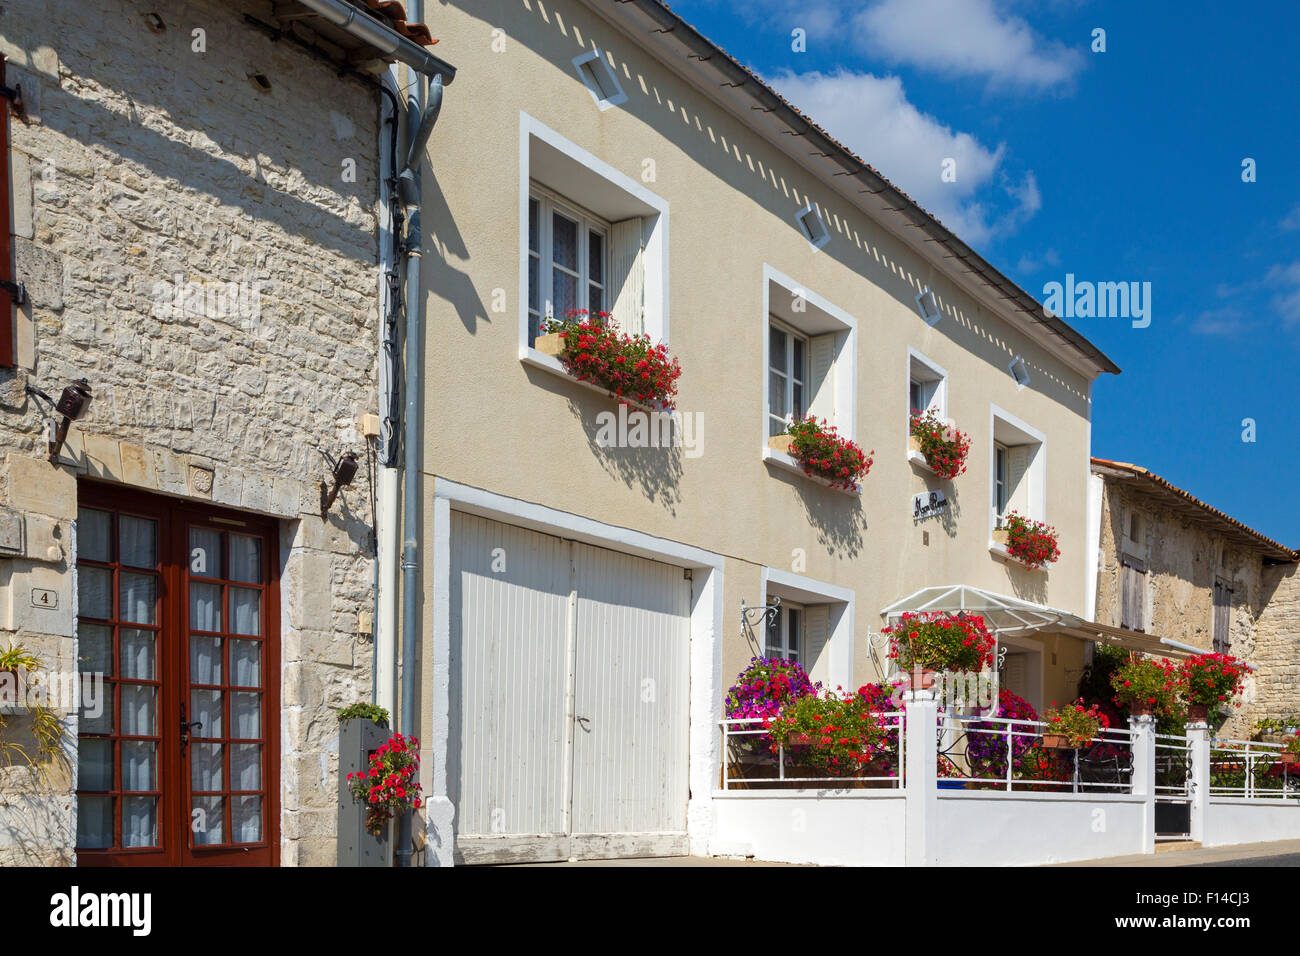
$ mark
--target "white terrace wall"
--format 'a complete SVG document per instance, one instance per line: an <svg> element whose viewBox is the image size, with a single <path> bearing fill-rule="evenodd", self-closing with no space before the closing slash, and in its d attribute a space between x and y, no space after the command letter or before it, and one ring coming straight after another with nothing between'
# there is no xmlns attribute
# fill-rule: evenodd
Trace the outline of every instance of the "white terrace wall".
<svg viewBox="0 0 1300 956"><path fill-rule="evenodd" d="M243 22L245 12L270 20L270 0L196 0L161 4L122 0L11 0L0 19L0 50L8 59L8 84L22 84L31 121L10 120L15 266L32 299L17 315L18 369L0 371L0 518L25 526L21 551L0 553L0 646L21 641L53 667L75 670L77 655L72 578L78 476L277 516L282 528L282 863L332 863L338 735L331 708L369 697L369 645L361 641L370 604L369 496L352 488L323 524L317 487L325 472L317 449L362 448L355 422L376 406L378 95L284 43L275 44ZM36 792L22 770L0 775L0 864L73 862L75 753L70 769ZM29 383L53 393L84 375L97 395L89 416L75 425L63 468L45 462L45 421L23 389ZM240 305L169 312L165 288L180 283L240 284ZM34 585L60 594L60 612L34 610L26 598ZM167 28L153 33L144 15L157 11ZM255 89L252 74L265 75L270 91Z"/></svg>

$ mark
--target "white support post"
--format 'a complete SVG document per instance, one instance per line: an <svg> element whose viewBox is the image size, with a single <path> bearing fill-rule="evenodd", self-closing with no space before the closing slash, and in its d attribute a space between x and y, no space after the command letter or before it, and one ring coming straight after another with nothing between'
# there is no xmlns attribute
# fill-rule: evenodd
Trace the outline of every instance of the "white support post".
<svg viewBox="0 0 1300 956"><path fill-rule="evenodd" d="M1189 839L1204 843L1206 818L1208 810L1210 783L1210 739L1208 725L1204 720L1186 724L1185 734L1188 740L1189 755L1190 817Z"/></svg>
<svg viewBox="0 0 1300 956"><path fill-rule="evenodd" d="M936 840L937 832L937 772L938 698L934 689L909 691L904 692L905 728L905 795L906 819L905 861L907 866L929 866L938 863Z"/></svg>
<svg viewBox="0 0 1300 956"><path fill-rule="evenodd" d="M1130 730L1133 734L1132 742L1133 758L1133 795L1145 797L1145 828L1143 846L1143 853L1155 853L1155 719L1151 714L1129 717Z"/></svg>

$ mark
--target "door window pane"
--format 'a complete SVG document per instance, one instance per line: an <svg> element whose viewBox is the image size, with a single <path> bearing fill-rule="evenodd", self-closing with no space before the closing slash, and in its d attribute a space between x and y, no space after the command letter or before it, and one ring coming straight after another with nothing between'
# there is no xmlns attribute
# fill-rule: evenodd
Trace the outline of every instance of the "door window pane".
<svg viewBox="0 0 1300 956"><path fill-rule="evenodd" d="M221 533L214 530L198 528L191 528L189 534L190 551L189 556L189 570L191 575L218 578L223 576L221 557Z"/></svg>
<svg viewBox="0 0 1300 956"><path fill-rule="evenodd" d="M112 619L112 570L82 566L77 569L78 591L78 616L108 620Z"/></svg>
<svg viewBox="0 0 1300 956"><path fill-rule="evenodd" d="M235 633L251 635L260 635L260 604L261 592L254 589L230 587L231 630Z"/></svg>
<svg viewBox="0 0 1300 956"><path fill-rule="evenodd" d="M115 672L112 663L112 627L89 624L79 624L77 629L78 641L78 669L81 673L111 675Z"/></svg>
<svg viewBox="0 0 1300 956"><path fill-rule="evenodd" d="M222 672L221 639L215 637L193 636L190 639L190 682L198 684L220 684Z"/></svg>
<svg viewBox="0 0 1300 956"><path fill-rule="evenodd" d="M190 626L192 630L207 631L222 631L221 585L192 582L189 585L190 607Z"/></svg>
<svg viewBox="0 0 1300 956"><path fill-rule="evenodd" d="M231 697L231 737L239 739L254 739L260 737L260 708L261 694L252 692L232 692Z"/></svg>
<svg viewBox="0 0 1300 956"><path fill-rule="evenodd" d="M232 797L231 811L232 815L232 843L250 843L259 842L261 838L261 798L256 796Z"/></svg>
<svg viewBox="0 0 1300 956"><path fill-rule="evenodd" d="M194 791L218 791L223 789L223 744L196 743L191 745L191 786Z"/></svg>
<svg viewBox="0 0 1300 956"><path fill-rule="evenodd" d="M123 802L122 815L123 847L153 847L158 845L157 834L157 798L151 797L124 797Z"/></svg>
<svg viewBox="0 0 1300 956"><path fill-rule="evenodd" d="M111 734L114 730L114 684L105 683L98 697L93 702L87 697L83 697L81 709L79 710L79 734Z"/></svg>
<svg viewBox="0 0 1300 956"><path fill-rule="evenodd" d="M125 740L121 742L122 754L122 789L129 791L145 791L157 789L157 765L156 761L157 745L154 741L139 741Z"/></svg>
<svg viewBox="0 0 1300 956"><path fill-rule="evenodd" d="M156 680L155 633L148 631L124 628L120 632L119 640L121 659L121 673L123 677L141 680Z"/></svg>
<svg viewBox="0 0 1300 956"><path fill-rule="evenodd" d="M220 797L200 797L192 797L192 813L190 818L194 844L200 846L224 843L224 799Z"/></svg>
<svg viewBox="0 0 1300 956"><path fill-rule="evenodd" d="M261 788L261 744L231 744L231 788L235 790L257 790Z"/></svg>
<svg viewBox="0 0 1300 956"><path fill-rule="evenodd" d="M120 685L120 709L122 729L123 734L138 736L151 736L157 734L156 705L156 690L153 686L131 685Z"/></svg>
<svg viewBox="0 0 1300 956"><path fill-rule="evenodd" d="M230 580L247 583L262 583L261 539L232 533L229 537L230 559Z"/></svg>
<svg viewBox="0 0 1300 956"><path fill-rule="evenodd" d="M260 687L260 642L254 641L231 639L230 643L231 667L231 684L247 687Z"/></svg>
<svg viewBox="0 0 1300 956"><path fill-rule="evenodd" d="M77 833L77 846L81 849L101 849L111 847L114 842L114 801L112 797L82 795L78 797Z"/></svg>
<svg viewBox="0 0 1300 956"><path fill-rule="evenodd" d="M125 565L140 568L157 568L157 527L155 521L127 515L120 515L120 562Z"/></svg>
<svg viewBox="0 0 1300 956"><path fill-rule="evenodd" d="M78 509L77 542L78 555L80 559L104 562L112 561L111 522L112 517L111 513L92 509Z"/></svg>
<svg viewBox="0 0 1300 956"><path fill-rule="evenodd" d="M121 620L137 623L154 624L157 594L157 576L150 574L140 574L122 571L120 575L119 594L119 614Z"/></svg>
<svg viewBox="0 0 1300 956"><path fill-rule="evenodd" d="M112 740L88 738L80 741L78 749L78 771L77 788L81 790L98 791L113 790L114 777Z"/></svg>
<svg viewBox="0 0 1300 956"><path fill-rule="evenodd" d="M222 692L210 690L191 690L191 706L188 718L191 722L200 721L202 726L191 729L191 737L213 738L222 737Z"/></svg>

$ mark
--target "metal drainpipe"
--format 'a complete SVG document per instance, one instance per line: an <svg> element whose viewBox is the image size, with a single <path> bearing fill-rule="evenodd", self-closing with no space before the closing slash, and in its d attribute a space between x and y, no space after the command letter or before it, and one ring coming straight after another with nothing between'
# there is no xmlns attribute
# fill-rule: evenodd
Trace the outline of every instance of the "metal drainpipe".
<svg viewBox="0 0 1300 956"><path fill-rule="evenodd" d="M403 505L402 616L402 655L400 724L407 735L418 734L419 724L415 702L416 623L419 601L419 503L421 443L420 394L421 390L420 341L423 312L423 300L420 278L420 262L422 254L421 191L422 156L410 158L413 183L408 197L406 241L406 334ZM417 139L425 104L425 77L416 75L408 102L408 138L413 145ZM401 814L396 850L398 867L410 867L412 852L412 811ZM413 22L423 22L422 0L408 0L408 8Z"/></svg>

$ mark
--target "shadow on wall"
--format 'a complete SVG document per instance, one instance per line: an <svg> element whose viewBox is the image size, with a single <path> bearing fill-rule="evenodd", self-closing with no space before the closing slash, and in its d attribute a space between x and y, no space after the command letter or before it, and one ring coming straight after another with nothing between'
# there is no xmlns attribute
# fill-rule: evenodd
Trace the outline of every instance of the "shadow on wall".
<svg viewBox="0 0 1300 956"><path fill-rule="evenodd" d="M681 499L680 483L683 471L683 448L670 444L678 426L669 418L658 419L629 407L626 428L621 427L622 419L618 405L613 399L589 401L569 397L569 409L580 422L592 455L608 474L661 508L670 516L675 516ZM529 368L528 373L534 383L555 391L551 382L541 380L555 378ZM637 418L646 424L639 433L635 430ZM662 428L651 423L661 421Z"/></svg>
<svg viewBox="0 0 1300 956"><path fill-rule="evenodd" d="M491 323L487 310L470 276L449 261L452 257L463 262L469 261L470 255L464 239L456 225L456 219L433 171L426 166L422 179L422 227L430 238L422 260L421 284L423 289L431 291L455 309L462 325L471 334L477 334L479 322Z"/></svg>
<svg viewBox="0 0 1300 956"><path fill-rule="evenodd" d="M726 184L764 207L782 228L797 231L794 214L809 202L816 206L833 239L820 252L835 259L893 297L905 310L917 314L915 297L932 282L933 267L923 266L924 275L909 270L906 260L914 256L903 242L880 228L865 236L854 223L814 196L800 191L800 185L813 182L821 197L840 207L848 204L791 162L787 168L799 186L753 153L772 154L776 149L719 108L709 116L683 104L683 93L693 104L705 97L665 69L653 77L630 65L622 55L629 52L638 61L655 62L620 35L607 50L628 99L619 107L645 123ZM1031 372L1030 387L1084 416L1090 414L1088 393L1035 363L1038 346L1024 350L1007 342L1000 322L978 305L970 313L944 297L948 281L933 282L943 317L933 328L1009 376L1008 365L1020 353ZM520 4L521 11L532 16L532 27L513 37L572 81L572 97L590 100L590 95L569 66L571 59L597 43L603 50L612 30L598 23L595 35L587 32L588 23L570 22L549 4ZM867 218L855 209L850 214L855 222ZM585 148L599 150L597 144L578 143ZM485 20L488 30L496 24Z"/></svg>
<svg viewBox="0 0 1300 956"><path fill-rule="evenodd" d="M913 462L914 471L925 478L926 484L926 492L939 492L945 497L946 506L930 517L912 519L914 528L920 530L941 529L950 539L955 538L961 513L960 496L956 483L940 479L927 469Z"/></svg>
<svg viewBox="0 0 1300 956"><path fill-rule="evenodd" d="M859 497L811 482L803 477L769 470L770 476L790 486L796 493L804 511L805 519L816 535L817 541L832 558L851 558L858 556L862 548L863 538L868 526Z"/></svg>
<svg viewBox="0 0 1300 956"><path fill-rule="evenodd" d="M1046 604L1048 595L1047 574L1040 570L1032 570L1021 565L1014 559L1003 559L1012 592L1018 598L1040 604Z"/></svg>

